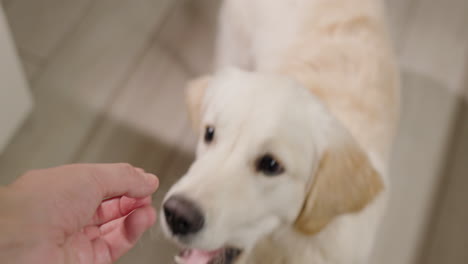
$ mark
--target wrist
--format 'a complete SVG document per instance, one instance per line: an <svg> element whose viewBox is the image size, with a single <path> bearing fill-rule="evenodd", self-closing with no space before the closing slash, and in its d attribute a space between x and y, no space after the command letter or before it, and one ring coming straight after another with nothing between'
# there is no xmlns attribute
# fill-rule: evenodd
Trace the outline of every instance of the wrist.
<svg viewBox="0 0 468 264"><path fill-rule="evenodd" d="M27 210L15 192L11 187L0 187L0 259L6 260L6 263L21 263L20 259L26 251L34 247L34 242L31 238L32 233L28 226L24 224L27 218L24 214L24 210Z"/></svg>

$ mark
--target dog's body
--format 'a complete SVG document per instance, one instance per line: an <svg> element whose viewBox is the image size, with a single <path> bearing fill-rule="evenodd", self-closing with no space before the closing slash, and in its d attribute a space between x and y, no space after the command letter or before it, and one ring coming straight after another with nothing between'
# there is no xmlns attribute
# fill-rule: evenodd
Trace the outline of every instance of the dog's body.
<svg viewBox="0 0 468 264"><path fill-rule="evenodd" d="M398 112L398 78L393 56L387 37L386 26L379 0L226 0L222 9L217 54L217 68L221 69L232 66L254 72L269 72L290 76L300 82L323 101L329 108L347 127L366 150L379 156L380 162L387 163Z"/></svg>
<svg viewBox="0 0 468 264"><path fill-rule="evenodd" d="M218 122L210 116L217 115L225 117L234 125L239 118L236 134L240 130L228 151L221 149L221 142L211 150L205 146L199 146L198 153L200 157L185 177L169 192L168 196L181 193L200 203L206 214L229 214L229 220L210 217L206 222L213 225L224 221L230 231L212 227L205 227L212 232L218 231L220 241L204 234L188 242L178 239L180 243L210 250L232 244L245 251L235 260L235 264L358 264L365 263L371 251L376 230L384 210L388 192L386 173L388 160L398 117L399 81L393 55L388 42L385 23L378 0L225 0L222 10L217 55L217 67L222 69L230 66L254 73L245 73L231 70L210 81L206 79L193 83L188 99L196 129ZM247 150L240 151L243 142L250 142L250 148L255 149L255 133L272 134L261 130L264 126L274 131L285 120L294 120L283 124L309 132L291 137L287 132L278 132L268 136L276 146L286 140L291 146L299 138L313 137L310 147L304 141L304 149L290 149L288 155L297 160L304 156L314 161L312 167L301 161L285 163L299 175L316 174L312 179L301 178L300 185L307 190L291 188L277 191L256 190L261 194L244 193L238 189L251 184L273 184L253 182L249 179L234 181L226 176L231 187L211 189L200 187L199 180L220 184L218 178L203 177L214 170L223 175L232 174L232 169L225 172L214 160L220 157L229 160L239 151L239 157L248 156ZM263 125L261 121L248 121L257 114L256 108L277 112L278 117ZM238 209L229 194L235 184L246 210ZM268 86L273 87L267 100L273 103L237 98L236 93L243 94L244 98L269 93ZM238 214L248 214L246 221L218 208L229 205ZM221 193L226 194L225 200L205 202ZM313 99L296 90L296 85L309 92ZM226 134L233 133L225 125L217 124ZM244 113L239 105L255 108ZM270 203L282 205L291 209L279 209ZM253 205L257 199L259 205L268 208L263 210ZM239 128L246 124L257 129ZM303 111L303 121L299 120ZM212 157L210 152L218 152Z"/></svg>

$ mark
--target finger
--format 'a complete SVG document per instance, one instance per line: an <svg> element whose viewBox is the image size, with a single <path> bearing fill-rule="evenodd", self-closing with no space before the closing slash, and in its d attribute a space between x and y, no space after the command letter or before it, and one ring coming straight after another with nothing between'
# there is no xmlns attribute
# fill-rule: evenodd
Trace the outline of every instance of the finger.
<svg viewBox="0 0 468 264"><path fill-rule="evenodd" d="M112 259L114 261L121 257L125 253L132 248L145 231L149 229L156 221L156 211L150 206L145 206L134 211L122 221L117 220L108 224L115 224L114 222L120 223L113 230L102 236L102 238L106 241L109 248ZM105 224L104 226L101 228L105 228ZM100 232L104 233L106 232L102 231Z"/></svg>
<svg viewBox="0 0 468 264"><path fill-rule="evenodd" d="M131 198L123 196L124 197L119 197L110 199L103 202L101 204L97 209L89 225L100 225L109 222L127 215L132 211L138 208L151 204L151 197L147 196L142 198Z"/></svg>
<svg viewBox="0 0 468 264"><path fill-rule="evenodd" d="M92 241L92 247L94 254L94 264L110 264L112 263L112 259L109 246L105 240L101 238L99 238Z"/></svg>
<svg viewBox="0 0 468 264"><path fill-rule="evenodd" d="M70 185L81 185L82 181L85 180L90 183L91 190L96 190L101 199L109 197L121 196L123 195L136 198L147 196L152 194L157 189L159 182L155 175L140 170L128 164L75 164L73 165L68 165L57 168L57 169L62 170L64 175L71 174L76 177L68 177L68 181Z"/></svg>
<svg viewBox="0 0 468 264"><path fill-rule="evenodd" d="M89 174L90 179L95 181L96 185L99 186L103 197L110 197L124 195L135 198L142 197L152 194L157 189L159 182L156 176L152 174L144 172L143 170L138 170L134 167L128 164L99 164L92 168Z"/></svg>
<svg viewBox="0 0 468 264"><path fill-rule="evenodd" d="M101 236L101 231L98 226L96 226L92 225L94 226L89 226L84 228L82 232L83 232L86 237L91 241L92 241Z"/></svg>
<svg viewBox="0 0 468 264"><path fill-rule="evenodd" d="M116 230L119 230L119 232L124 231L126 230L121 228L125 227L125 222L128 216L132 215L139 209L137 209L126 217L123 217L107 223L102 225L99 227L100 235L104 237L105 236L112 233L116 234ZM146 211L146 207L150 207L151 206L146 206L145 209ZM155 211L154 208L151 210Z"/></svg>

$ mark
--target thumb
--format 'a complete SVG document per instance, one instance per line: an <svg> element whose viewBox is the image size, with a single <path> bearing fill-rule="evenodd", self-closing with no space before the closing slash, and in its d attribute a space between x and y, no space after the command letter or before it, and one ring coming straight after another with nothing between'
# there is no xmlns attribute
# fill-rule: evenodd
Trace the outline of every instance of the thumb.
<svg viewBox="0 0 468 264"><path fill-rule="evenodd" d="M30 203L35 204L44 210L43 214L56 215L58 218L57 222L65 224L64 229L72 228L74 230L87 224L95 213L98 207L104 199L119 196L125 196L135 198L139 198L149 196L158 189L159 181L155 175L147 173L128 164L72 164L49 169L37 170L32 171L19 178L14 184L21 193L34 197Z"/></svg>

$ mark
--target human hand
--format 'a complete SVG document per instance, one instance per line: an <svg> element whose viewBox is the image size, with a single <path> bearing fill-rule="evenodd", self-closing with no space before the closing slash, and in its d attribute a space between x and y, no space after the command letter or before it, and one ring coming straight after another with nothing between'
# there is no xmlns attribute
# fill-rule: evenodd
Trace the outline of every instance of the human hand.
<svg viewBox="0 0 468 264"><path fill-rule="evenodd" d="M156 219L156 212L151 206L151 194L158 188L158 179L153 175L126 164L78 164L28 172L11 185L0 190L0 258L3 263L41 263L60 264L64 263L83 264L103 264L112 263L133 247L144 232L153 225Z"/></svg>

